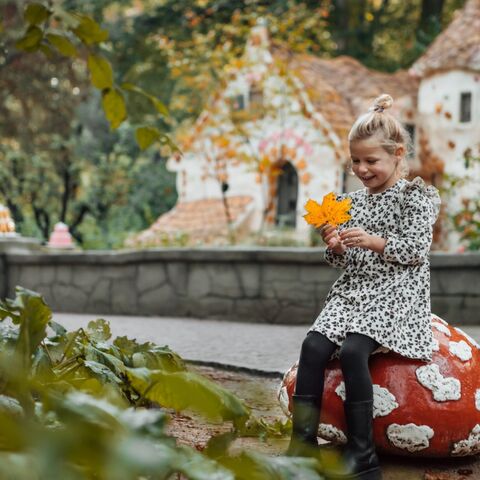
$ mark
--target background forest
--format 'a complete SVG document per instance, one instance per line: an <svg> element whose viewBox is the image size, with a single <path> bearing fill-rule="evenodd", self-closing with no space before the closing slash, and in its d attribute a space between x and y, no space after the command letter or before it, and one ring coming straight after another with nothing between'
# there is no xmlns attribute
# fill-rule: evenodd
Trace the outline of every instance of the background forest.
<svg viewBox="0 0 480 480"><path fill-rule="evenodd" d="M436 36L451 20L455 10L463 6L464 0L276 0L268 1L246 0L67 0L43 3L47 6L59 3L63 9L90 15L110 34L101 45L101 53L112 65L116 83L129 82L160 99L170 112L169 116L154 115L147 98L137 95L128 95L129 119L113 132L102 111L101 93L91 85L86 59L88 52L79 44L77 57L19 50L15 44L25 33L24 8L30 2L0 0L0 201L10 208L19 233L46 239L56 222L63 221L69 225L72 234L84 248L119 248L128 234L145 228L176 203L175 176L166 170L165 161L171 150L157 143L141 151L135 140L134 129L148 122L174 137L178 128L184 129L195 120L220 80L224 66L242 53L249 30L259 16L267 19L272 39L286 43L294 51L327 57L351 55L370 68L389 72L408 67L421 55Z"/></svg>

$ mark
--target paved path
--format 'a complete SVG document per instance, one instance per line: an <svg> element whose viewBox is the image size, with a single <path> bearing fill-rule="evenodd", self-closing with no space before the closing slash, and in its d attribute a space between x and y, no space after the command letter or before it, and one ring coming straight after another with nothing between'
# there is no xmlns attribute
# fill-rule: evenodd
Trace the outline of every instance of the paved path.
<svg viewBox="0 0 480 480"><path fill-rule="evenodd" d="M114 336L128 336L142 342L151 341L160 345L166 345L181 355L184 359L246 368L251 370L272 373L283 373L297 360L302 341L308 329L309 325L295 326L245 323L185 318L146 317L126 316L109 316L100 316L109 321ZM81 314L56 313L53 318L70 330L87 325L90 320L99 318L98 314ZM480 340L480 326L460 327L479 342Z"/></svg>

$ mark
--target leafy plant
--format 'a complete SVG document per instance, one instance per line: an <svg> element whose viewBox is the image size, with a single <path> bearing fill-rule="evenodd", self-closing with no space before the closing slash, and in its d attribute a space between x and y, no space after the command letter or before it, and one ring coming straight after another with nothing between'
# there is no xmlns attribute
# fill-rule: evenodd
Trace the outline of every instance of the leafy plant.
<svg viewBox="0 0 480 480"><path fill-rule="evenodd" d="M0 478L14 478L19 480L52 478L121 480L140 479L168 480L176 473L193 480L276 479L320 479L314 460L272 458L256 453L243 452L230 454L229 445L239 435L278 435L284 432L284 425L270 425L253 417L243 402L230 392L190 370L179 356L168 348L148 342L141 344L125 337L112 338L109 325L103 318L90 322L87 327L70 332L52 320L51 310L38 293L17 286L15 299L0 302L0 458ZM216 421L231 421L234 428L228 434L212 438L203 453L186 446L178 446L174 438L166 434L167 409L193 411L205 418Z"/></svg>

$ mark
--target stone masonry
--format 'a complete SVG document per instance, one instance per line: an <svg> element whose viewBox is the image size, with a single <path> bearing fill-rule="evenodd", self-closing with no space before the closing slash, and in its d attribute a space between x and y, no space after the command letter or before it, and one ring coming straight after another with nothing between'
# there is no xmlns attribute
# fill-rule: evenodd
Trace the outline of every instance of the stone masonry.
<svg viewBox="0 0 480 480"><path fill-rule="evenodd" d="M341 272L325 263L323 248L244 248L229 247L212 249L159 249L139 251L125 251L5 253L0 256L0 289L12 297L16 284L42 293L51 307L57 312L166 316L208 318L284 324L310 324L320 310L330 287ZM431 253L431 280L432 311L454 324L480 324L480 254L458 254Z"/></svg>

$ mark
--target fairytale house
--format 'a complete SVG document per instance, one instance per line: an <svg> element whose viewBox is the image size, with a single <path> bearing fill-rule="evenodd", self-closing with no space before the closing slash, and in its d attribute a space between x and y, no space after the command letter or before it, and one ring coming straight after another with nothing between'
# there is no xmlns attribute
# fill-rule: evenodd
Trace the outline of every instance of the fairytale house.
<svg viewBox="0 0 480 480"><path fill-rule="evenodd" d="M253 28L242 59L229 65L224 88L211 99L208 107L199 117L189 135L178 139L184 155L170 158L167 167L177 173L178 203L172 210L163 215L147 230L136 236L129 244L142 245L161 244L165 237L184 232L190 237L190 243L225 243L230 233L241 235L263 229L287 227L299 239L307 240L310 229L302 217L307 198L320 199L330 191L340 192L361 187L355 178L347 175L348 148L346 137L355 118L369 107L373 98L386 91L395 97L395 114L413 128L417 82L404 71L388 74L371 71L352 58L323 59L309 55L292 53L283 47L270 44L266 28L261 24Z"/></svg>
<svg viewBox="0 0 480 480"><path fill-rule="evenodd" d="M419 172L428 182L437 184L442 173L464 177L470 176L473 180L457 187L446 203L447 213L457 212L461 207L462 200L469 198L476 199L480 197L480 169L476 167L466 169L464 153L468 148L478 155L480 144L480 0L468 0L451 23L436 39L423 56L416 61L408 73L419 80L416 117L419 150L416 159L416 166ZM444 247L454 249L459 239L456 234L445 230Z"/></svg>
<svg viewBox="0 0 480 480"><path fill-rule="evenodd" d="M463 151L479 142L480 102L479 0L468 0L463 10L411 69L390 74L369 70L351 57L324 59L305 54L297 54L270 42L265 25L259 24L253 28L242 59L234 62L227 68L225 86L215 94L188 134L178 140L185 155L172 157L168 163L169 169L177 173L178 203L172 210L163 215L148 229L136 236L129 244L142 245L161 244L164 238L183 232L189 237L189 243L227 243L229 235L240 236L263 229L288 228L299 239L307 240L310 228L303 219L304 205L309 197L319 200L328 192L350 191L364 186L355 178L347 174L348 155L347 134L355 118L367 110L375 96L388 91L395 99L393 112L411 132L415 142L415 151L410 161L412 176L421 175L427 182L440 186L443 171L460 172L463 167ZM451 233L447 245L442 242L442 247L454 247L456 240ZM437 222L435 239L439 238L441 224Z"/></svg>

